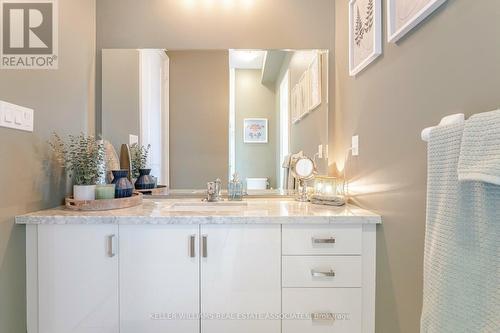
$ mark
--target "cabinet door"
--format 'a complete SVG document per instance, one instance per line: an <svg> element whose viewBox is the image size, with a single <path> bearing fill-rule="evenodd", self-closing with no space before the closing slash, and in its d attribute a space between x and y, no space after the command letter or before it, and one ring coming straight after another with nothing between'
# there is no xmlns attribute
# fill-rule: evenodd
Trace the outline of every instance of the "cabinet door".
<svg viewBox="0 0 500 333"><path fill-rule="evenodd" d="M199 269L198 242L199 226L183 225L132 225L128 226L120 226L120 319L121 333L199 333Z"/></svg>
<svg viewBox="0 0 500 333"><path fill-rule="evenodd" d="M281 239L281 227L277 225L258 226L254 225L212 225L201 226L202 246L201 282L202 290L201 302L202 306L202 333L279 333L281 329L281 321L269 317L281 313L281 267L280 263L281 257L280 243ZM205 236L206 243L202 242ZM206 251L202 248L206 245ZM259 318L251 316L263 316Z"/></svg>
<svg viewBox="0 0 500 333"><path fill-rule="evenodd" d="M118 227L113 225L39 225L38 230L38 294L39 298L38 321L39 333L119 333L118 292L118 259L113 245L118 234Z"/></svg>

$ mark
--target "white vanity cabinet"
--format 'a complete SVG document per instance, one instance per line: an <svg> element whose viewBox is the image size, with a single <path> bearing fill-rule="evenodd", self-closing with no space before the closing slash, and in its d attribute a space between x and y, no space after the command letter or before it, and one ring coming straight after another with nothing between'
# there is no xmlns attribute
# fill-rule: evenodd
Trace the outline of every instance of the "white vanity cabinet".
<svg viewBox="0 0 500 333"><path fill-rule="evenodd" d="M15 218L18 224L26 224L27 310L28 333L328 333L375 333L375 281L376 225L381 222L380 216L352 206L334 208L283 200L254 200L237 210L209 212L205 214L173 210L172 205L181 201L166 201L145 200L143 206L118 212L74 212L58 209L29 214Z"/></svg>
<svg viewBox="0 0 500 333"><path fill-rule="evenodd" d="M242 320L234 315L251 313L279 313L281 309L281 271L280 267L281 253L281 229L279 225L261 226L247 225L121 225L120 230L120 333L161 333L165 332L188 333L202 333L243 332L279 333L281 324L280 320Z"/></svg>
<svg viewBox="0 0 500 333"><path fill-rule="evenodd" d="M199 258L198 253L199 225L121 225L119 234L120 258L120 333L160 333L164 332L191 333L199 332L200 322L196 316L199 312Z"/></svg>
<svg viewBox="0 0 500 333"><path fill-rule="evenodd" d="M308 321L301 318L284 318L282 325L282 333L373 333L375 320L375 276L376 226L372 224L359 224L357 225L289 225L283 226L282 235L282 273L282 309L285 314L299 313L308 315Z"/></svg>
<svg viewBox="0 0 500 333"><path fill-rule="evenodd" d="M201 267L201 311L204 316L222 315L226 318L209 318L201 322L201 333L228 333L232 332L247 333L281 333L281 322L278 316L273 320L263 320L256 316L270 314L279 314L281 310L281 225L262 225L243 224L239 225L201 225L202 246L205 245L206 251L202 248ZM249 314L248 318L237 317L243 315Z"/></svg>
<svg viewBox="0 0 500 333"><path fill-rule="evenodd" d="M27 241L28 257L29 333L162 333L166 332L185 333L255 332L266 333L280 333L281 320L263 320L254 316L268 313L279 314L281 310L281 225L242 225L50 225L28 226ZM242 319L241 314L250 316Z"/></svg>
<svg viewBox="0 0 500 333"><path fill-rule="evenodd" d="M42 225L27 227L27 291L28 333L119 333L118 268L117 243L118 225Z"/></svg>

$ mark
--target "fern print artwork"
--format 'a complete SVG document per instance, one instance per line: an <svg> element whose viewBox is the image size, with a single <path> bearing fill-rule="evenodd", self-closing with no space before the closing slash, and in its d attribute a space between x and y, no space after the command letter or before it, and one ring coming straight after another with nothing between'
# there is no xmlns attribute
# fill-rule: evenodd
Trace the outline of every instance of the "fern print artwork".
<svg viewBox="0 0 500 333"><path fill-rule="evenodd" d="M364 15L364 20L361 15L359 6L356 4L356 20L354 29L354 33L356 45L360 46L366 34L367 34L372 30L373 26L374 4L374 0L368 0L366 11Z"/></svg>
<svg viewBox="0 0 500 333"><path fill-rule="evenodd" d="M350 76L355 75L375 59L381 52L382 45L381 40L382 29L381 28L381 0L350 0L349 5L350 25L349 29L350 47Z"/></svg>

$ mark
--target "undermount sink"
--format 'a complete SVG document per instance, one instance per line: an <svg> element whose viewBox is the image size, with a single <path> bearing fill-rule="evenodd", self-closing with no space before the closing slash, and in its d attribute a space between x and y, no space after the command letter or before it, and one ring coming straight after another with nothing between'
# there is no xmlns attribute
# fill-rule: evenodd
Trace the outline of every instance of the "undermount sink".
<svg viewBox="0 0 500 333"><path fill-rule="evenodd" d="M171 211L238 211L248 206L247 202L238 202L222 201L220 202L183 202L175 203L168 209Z"/></svg>

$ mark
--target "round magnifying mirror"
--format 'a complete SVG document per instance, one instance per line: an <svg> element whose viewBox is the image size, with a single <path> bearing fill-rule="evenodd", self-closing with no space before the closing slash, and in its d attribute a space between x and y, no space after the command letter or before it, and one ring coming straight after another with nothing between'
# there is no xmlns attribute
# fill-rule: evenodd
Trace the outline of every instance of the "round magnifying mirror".
<svg viewBox="0 0 500 333"><path fill-rule="evenodd" d="M295 172L298 177L299 178L304 179L308 179L312 178L313 175L314 177L315 168L314 163L311 159L307 158L300 158L296 163L295 168Z"/></svg>
<svg viewBox="0 0 500 333"><path fill-rule="evenodd" d="M313 160L307 157L301 157L296 160L292 163L292 167L291 169L293 174L298 181L299 185L296 200L305 202L308 201L307 191L307 187L305 181L313 178L316 173L316 166Z"/></svg>

